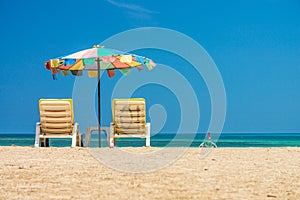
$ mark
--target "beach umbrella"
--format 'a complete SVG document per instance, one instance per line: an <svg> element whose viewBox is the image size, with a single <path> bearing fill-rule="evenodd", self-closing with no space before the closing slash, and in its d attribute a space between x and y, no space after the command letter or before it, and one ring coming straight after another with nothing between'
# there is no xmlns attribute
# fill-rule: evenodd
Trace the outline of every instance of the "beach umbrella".
<svg viewBox="0 0 300 200"><path fill-rule="evenodd" d="M53 59L48 60L45 64L46 69L51 70L54 81L56 79L56 75L60 73L65 76L71 74L75 76L81 76L83 73L83 71L87 71L89 78L98 77L98 83L97 87L98 93L98 115L99 147L101 146L100 137L101 136L100 131L101 124L100 111L101 107L100 100L100 70L106 70L109 77L112 78L115 74L115 70L119 70L122 74L127 75L130 73L130 68L135 68L140 71L147 67L150 71L156 65L151 59L141 56L103 47L97 45L92 48L83 50L69 55L60 57Z"/></svg>

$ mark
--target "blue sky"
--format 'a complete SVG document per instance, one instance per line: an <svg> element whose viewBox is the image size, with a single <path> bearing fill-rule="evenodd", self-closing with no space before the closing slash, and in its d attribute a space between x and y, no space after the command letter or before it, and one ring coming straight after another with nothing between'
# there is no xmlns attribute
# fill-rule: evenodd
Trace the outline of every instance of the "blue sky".
<svg viewBox="0 0 300 200"><path fill-rule="evenodd" d="M37 102L39 98L61 98L72 97L74 77L59 77L57 81L53 81L50 72L44 69L43 63L48 59L78 51L100 43L112 35L129 29L148 26L169 28L184 33L202 45L215 62L222 76L226 90L227 100L227 114L223 132L300 132L300 123L299 119L300 107L300 2L296 0L240 0L224 1L220 0L204 1L181 1L133 0L129 1L119 0L107 0L89 1L69 0L35 1L31 0L16 2L5 0L0 2L1 29L0 34L1 51L0 78L0 133L34 133L36 123L39 119ZM140 52L160 63L169 65L175 68L184 67L182 74L190 77L197 91L197 96L201 102L201 119L199 131L206 131L210 118L210 103L208 91L201 77L188 73L189 63L169 53L155 50L145 50ZM147 97L148 105L161 103L169 113L167 122L162 132L174 131L178 125L178 103L175 96L168 89L156 85L141 87L134 95ZM103 78L102 83L103 87L103 124L108 125L111 119L110 110L110 98L106 99L105 95L109 95L109 86L117 81ZM159 95L165 95L165 99L170 98L171 103L160 101ZM155 89L156 95L151 93Z"/></svg>

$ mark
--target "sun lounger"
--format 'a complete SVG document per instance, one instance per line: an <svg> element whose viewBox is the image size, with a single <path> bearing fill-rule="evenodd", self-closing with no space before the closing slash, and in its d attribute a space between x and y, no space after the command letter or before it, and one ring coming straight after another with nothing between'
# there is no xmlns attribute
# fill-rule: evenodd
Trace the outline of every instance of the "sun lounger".
<svg viewBox="0 0 300 200"><path fill-rule="evenodd" d="M150 146L150 123L146 123L146 112L145 99L141 98L132 98L130 99L113 99L112 104L112 115L113 121L110 125L109 146L112 147L116 145L116 138L146 138L146 146Z"/></svg>
<svg viewBox="0 0 300 200"><path fill-rule="evenodd" d="M40 99L39 102L40 122L36 123L36 130L35 147L39 147L41 142L41 146L49 146L49 138L71 138L72 142L71 146L73 147L77 146L81 146L81 134L79 134L79 123L74 123L74 119L72 99Z"/></svg>

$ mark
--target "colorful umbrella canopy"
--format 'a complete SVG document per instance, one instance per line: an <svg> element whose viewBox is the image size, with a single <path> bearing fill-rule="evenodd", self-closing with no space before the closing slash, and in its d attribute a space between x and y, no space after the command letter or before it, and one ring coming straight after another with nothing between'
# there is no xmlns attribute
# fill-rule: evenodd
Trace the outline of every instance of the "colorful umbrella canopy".
<svg viewBox="0 0 300 200"><path fill-rule="evenodd" d="M45 66L47 69L52 71L53 78L55 78L55 75L61 73L64 75L68 75L70 71L73 75L78 76L82 75L83 70L87 70L88 76L91 77L98 77L98 70L107 70L108 76L113 77L115 73L114 69L119 69L122 74L126 75L130 73L130 68L137 68L137 70L143 70L146 66L150 71L156 64L150 59L140 56L134 54L130 54L115 50L105 48L103 47L95 46L92 48L88 49L77 52L67 56L56 58L58 59L52 59L46 62Z"/></svg>
<svg viewBox="0 0 300 200"><path fill-rule="evenodd" d="M135 68L140 71L144 69L144 66L150 70L156 65L151 59L133 54L130 54L115 50L105 48L102 46L95 46L92 48L88 49L77 52L67 56L61 57L55 59L51 59L45 63L45 67L52 72L53 79L56 79L56 75L61 73L65 76L69 74L70 71L74 76L79 76L83 74L83 71L87 71L89 77L98 77L98 115L99 147L101 146L101 142L100 137L101 137L100 130L101 125L100 112L101 105L100 102L100 70L106 70L111 79L114 75L117 68L122 74L127 75L130 73L130 68Z"/></svg>

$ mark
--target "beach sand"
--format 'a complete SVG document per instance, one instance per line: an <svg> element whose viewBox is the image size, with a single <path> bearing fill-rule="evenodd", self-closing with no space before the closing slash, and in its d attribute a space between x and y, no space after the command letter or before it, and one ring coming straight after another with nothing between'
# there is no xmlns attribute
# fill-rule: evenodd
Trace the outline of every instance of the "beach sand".
<svg viewBox="0 0 300 200"><path fill-rule="evenodd" d="M113 169L100 162L90 154L90 150L85 148L43 148L21 147L0 147L0 199L300 199L300 148L217 148L201 160L199 156L200 148L190 148L178 159L167 167L147 173L129 173ZM158 148L128 148L129 151L145 153L154 151ZM109 151L107 148L99 151ZM114 157L113 159L123 159Z"/></svg>

